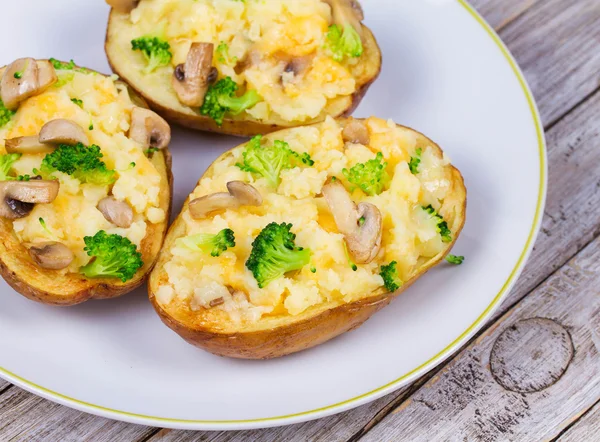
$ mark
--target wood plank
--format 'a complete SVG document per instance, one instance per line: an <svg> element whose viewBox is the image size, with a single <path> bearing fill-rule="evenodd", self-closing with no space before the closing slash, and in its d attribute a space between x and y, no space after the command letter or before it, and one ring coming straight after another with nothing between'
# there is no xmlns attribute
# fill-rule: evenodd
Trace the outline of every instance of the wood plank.
<svg viewBox="0 0 600 442"><path fill-rule="evenodd" d="M527 12L516 19L502 30L501 36L522 67L537 100L544 123L549 124L559 119L567 110L572 108L599 88L600 56L597 45L600 40L600 3L596 0L547 0L535 3Z"/></svg>
<svg viewBox="0 0 600 442"><path fill-rule="evenodd" d="M493 0L471 0L470 2L494 29L498 31L520 16L535 4L537 0L505 0L501 1Z"/></svg>
<svg viewBox="0 0 600 442"><path fill-rule="evenodd" d="M408 400L362 438L361 442L399 441L424 442L477 440L494 441L538 441L552 439L571 423L572 418L588 410L600 397L600 365L597 360L600 341L600 300L597 289L600 284L600 239L596 239L534 292L513 308Z"/></svg>
<svg viewBox="0 0 600 442"><path fill-rule="evenodd" d="M79 441L112 442L116 440L140 440L148 436L154 430L145 427L122 423L76 411L49 401L43 400L16 387L12 387L0 395L0 440L9 440L17 442L58 441Z"/></svg>
<svg viewBox="0 0 600 442"><path fill-rule="evenodd" d="M581 442L597 440L600 433L600 401L596 405L570 427L567 431L557 438L557 441L562 442Z"/></svg>

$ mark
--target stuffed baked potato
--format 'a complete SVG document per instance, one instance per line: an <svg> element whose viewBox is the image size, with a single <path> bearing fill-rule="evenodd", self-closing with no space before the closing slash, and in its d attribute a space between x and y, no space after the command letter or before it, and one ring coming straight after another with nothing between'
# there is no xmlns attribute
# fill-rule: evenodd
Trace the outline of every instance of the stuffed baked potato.
<svg viewBox="0 0 600 442"><path fill-rule="evenodd" d="M446 256L462 230L466 212L466 191L462 176L433 141L408 128L375 118L335 120L329 117L321 124L284 130L262 137L258 136L218 158L200 180L168 234L162 252L149 280L149 297L163 321L188 342L222 356L253 359L278 357L315 346L360 325Z"/></svg>
<svg viewBox="0 0 600 442"><path fill-rule="evenodd" d="M352 113L381 70L381 52L371 31L362 24L363 12L357 0L242 0L106 0L113 8L110 14L105 49L112 68L147 100L152 108L168 120L196 129L245 136L268 133L279 129L323 121L328 114L335 117Z"/></svg>
<svg viewBox="0 0 600 442"><path fill-rule="evenodd" d="M15 290L32 300L55 305L72 305L94 298L112 298L126 293L141 285L154 265L166 232L170 209L172 179L169 149L170 126L120 81L77 66L72 62L23 58L0 70L0 273Z"/></svg>

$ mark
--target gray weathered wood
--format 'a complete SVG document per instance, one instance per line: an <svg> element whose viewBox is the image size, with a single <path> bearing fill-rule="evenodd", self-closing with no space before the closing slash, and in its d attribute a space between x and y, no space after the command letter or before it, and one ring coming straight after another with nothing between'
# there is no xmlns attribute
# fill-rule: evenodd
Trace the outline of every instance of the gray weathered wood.
<svg viewBox="0 0 600 442"><path fill-rule="evenodd" d="M581 442L598 440L600 433L600 401L596 405L583 416L571 427L557 439L560 442Z"/></svg>
<svg viewBox="0 0 600 442"><path fill-rule="evenodd" d="M527 11L530 8L539 0L504 0L500 1L494 0L471 0L470 2L486 20L488 23L498 31L506 26L511 22Z"/></svg>
<svg viewBox="0 0 600 442"><path fill-rule="evenodd" d="M360 442L407 441L415 442L456 441L535 441L548 440L559 434L570 423L573 417L589 409L600 397L600 365L598 361L598 333L600 329L600 298L597 293L600 282L600 239L596 239L534 292L512 309L407 401L362 438ZM490 371L490 355L496 346L500 346L505 370ZM568 369L557 369L556 357ZM545 335L546 343L541 342L539 334ZM571 346L575 347L574 357Z"/></svg>

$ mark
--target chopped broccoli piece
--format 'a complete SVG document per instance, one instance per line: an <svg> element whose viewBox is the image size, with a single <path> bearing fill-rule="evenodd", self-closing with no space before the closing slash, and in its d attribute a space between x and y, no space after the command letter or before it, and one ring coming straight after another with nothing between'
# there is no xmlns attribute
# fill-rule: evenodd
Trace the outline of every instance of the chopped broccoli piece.
<svg viewBox="0 0 600 442"><path fill-rule="evenodd" d="M229 45L223 41L221 41L216 50L217 56L218 61L224 64L229 65L234 65L237 61L237 57L231 57L229 54Z"/></svg>
<svg viewBox="0 0 600 442"><path fill-rule="evenodd" d="M18 71L16 72L15 72L13 76L14 76L15 79L21 79L23 74L23 72L22 71Z"/></svg>
<svg viewBox="0 0 600 442"><path fill-rule="evenodd" d="M465 257L463 256L458 256L450 254L446 257L446 261L451 264L457 265L461 265L464 261Z"/></svg>
<svg viewBox="0 0 600 442"><path fill-rule="evenodd" d="M73 98L70 100L75 104L81 108L83 108L83 101L81 99Z"/></svg>
<svg viewBox="0 0 600 442"><path fill-rule="evenodd" d="M243 155L243 164L238 163L235 165L244 171L258 174L266 178L270 185L275 188L279 187L280 179L280 174L282 170L291 168L302 165L313 166L314 162L308 153L300 154L290 149L289 144L283 141L276 140L271 146L261 146L262 136L259 135L254 137L247 145Z"/></svg>
<svg viewBox="0 0 600 442"><path fill-rule="evenodd" d="M225 77L209 87L203 104L200 110L200 114L211 117L221 127L224 117L226 113L237 115L247 109L251 108L261 101L262 99L256 90L249 90L243 95L238 97L235 93L238 89L238 85L229 77Z"/></svg>
<svg viewBox="0 0 600 442"><path fill-rule="evenodd" d="M9 175L11 169L14 163L20 158L22 154L18 153L13 153L11 154L0 155L0 181L12 180L16 179Z"/></svg>
<svg viewBox="0 0 600 442"><path fill-rule="evenodd" d="M0 128L4 127L7 123L8 124L16 112L8 109L5 106L2 100L0 100Z"/></svg>
<svg viewBox="0 0 600 442"><path fill-rule="evenodd" d="M348 264L352 270L356 272L358 270L358 266L356 264L352 259L349 252L347 247L347 243L345 241L343 242L345 254L348 262Z"/></svg>
<svg viewBox="0 0 600 442"><path fill-rule="evenodd" d="M296 235L290 232L292 225L284 223L280 224L272 223L265 227L253 242L250 256L246 263L246 267L252 272L260 288L264 288L271 282L281 277L286 273L291 271L298 270L310 262L311 255L311 251L295 245L295 241Z"/></svg>
<svg viewBox="0 0 600 442"><path fill-rule="evenodd" d="M317 271L316 267L312 266L310 269L310 270L312 273L316 273Z"/></svg>
<svg viewBox="0 0 600 442"><path fill-rule="evenodd" d="M20 175L16 177L17 181L29 181L31 180L31 176L28 174L24 174L26 175Z"/></svg>
<svg viewBox="0 0 600 442"><path fill-rule="evenodd" d="M393 261L387 265L382 265L380 269L380 276L383 278L385 287L389 292L394 292L400 288L403 284L397 272L397 261Z"/></svg>
<svg viewBox="0 0 600 442"><path fill-rule="evenodd" d="M150 73L163 66L167 66L171 62L172 56L170 49L170 44L166 41L158 37L144 36L131 41L133 51L138 50L142 52L147 61L147 65L143 72Z"/></svg>
<svg viewBox="0 0 600 442"><path fill-rule="evenodd" d="M447 224L447 223L439 213L434 209L432 205L422 208L434 218L437 220L437 230L440 234L443 242L448 243L452 241L452 233Z"/></svg>
<svg viewBox="0 0 600 442"><path fill-rule="evenodd" d="M53 236L52 232L51 232L47 226L45 220L41 217L40 216L38 220L43 229L50 235Z"/></svg>
<svg viewBox="0 0 600 442"><path fill-rule="evenodd" d="M50 62L56 70L75 70L76 66L75 62L71 59L68 63L62 62L54 58L50 58L49 60Z"/></svg>
<svg viewBox="0 0 600 442"><path fill-rule="evenodd" d="M343 29L339 26L334 24L335 25L330 26L327 35L327 47L331 52L333 59L339 62L343 61L345 57L358 58L363 54L363 45L360 36L353 26L348 24Z"/></svg>
<svg viewBox="0 0 600 442"><path fill-rule="evenodd" d="M201 251L205 253L210 253L214 257L218 257L229 248L235 247L235 236L233 230L229 229L224 229L216 234L198 234L177 239L176 244L195 251Z"/></svg>
<svg viewBox="0 0 600 442"><path fill-rule="evenodd" d="M383 163L383 156L381 152L378 152L375 159L362 163L357 164L350 169L343 169L343 173L349 182L360 189L366 194L370 196L381 194L390 181L390 177L386 170L387 162Z"/></svg>
<svg viewBox="0 0 600 442"><path fill-rule="evenodd" d="M115 234L107 234L105 231L101 230L92 237L88 236L84 237L85 246L84 249L88 255L95 258L90 263L80 268L80 272L89 278L120 278L123 283L133 278L136 272L143 266L142 255L138 252L136 246L128 238Z"/></svg>
<svg viewBox="0 0 600 442"><path fill-rule="evenodd" d="M144 153L150 157L151 156L155 153L159 151L159 149L158 148L150 147L149 149L145 150L144 149Z"/></svg>
<svg viewBox="0 0 600 442"><path fill-rule="evenodd" d="M44 158L40 169L41 174L45 176L50 176L53 172L58 171L69 174L83 183L88 183L100 185L108 185L114 183L116 179L114 170L107 169L106 165L101 159L103 156L100 151L100 147L96 145L86 147L81 142L76 145L72 146L61 144L51 153Z"/></svg>
<svg viewBox="0 0 600 442"><path fill-rule="evenodd" d="M419 166L421 162L421 158L422 150L421 148L417 148L415 152L415 156L410 158L409 166L411 173L416 175L419 171Z"/></svg>

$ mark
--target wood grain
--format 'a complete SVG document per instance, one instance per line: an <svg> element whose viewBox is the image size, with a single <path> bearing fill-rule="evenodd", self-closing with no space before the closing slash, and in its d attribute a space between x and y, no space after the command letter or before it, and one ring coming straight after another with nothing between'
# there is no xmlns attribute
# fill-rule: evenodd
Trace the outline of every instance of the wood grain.
<svg viewBox="0 0 600 442"><path fill-rule="evenodd" d="M595 406L591 409L577 421L566 431L557 438L556 440L560 442L581 442L597 440L600 434L600 402L597 402ZM580 416L576 416L577 419Z"/></svg>
<svg viewBox="0 0 600 442"><path fill-rule="evenodd" d="M600 284L600 239L596 239L529 296L512 309L415 394L364 437L360 442L407 441L415 442L456 441L534 441L549 440L570 424L572 417L590 408L600 397L600 365L598 361L600 322L600 299L597 288ZM515 368L528 361L531 369L527 375L527 367L520 367L518 373L506 374L521 378L524 385L539 385L537 389L528 389L526 393L508 390L495 379L490 370L490 353L501 337L524 320L532 318L543 318L567 329L576 351L566 371L557 379L549 383L540 365L553 369L555 352L540 349L539 341L520 333L520 340L511 343L516 347L512 353L505 352L506 366ZM552 344L559 353L569 346L557 338ZM534 327L540 332L545 326L538 321ZM536 354L537 358L525 356Z"/></svg>
<svg viewBox="0 0 600 442"><path fill-rule="evenodd" d="M537 0L504 0L500 1L494 0L471 0L470 2L486 20L492 27L499 31L524 13L535 4Z"/></svg>

